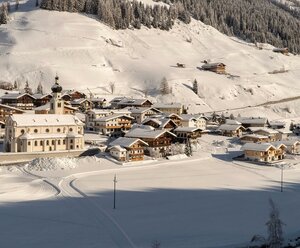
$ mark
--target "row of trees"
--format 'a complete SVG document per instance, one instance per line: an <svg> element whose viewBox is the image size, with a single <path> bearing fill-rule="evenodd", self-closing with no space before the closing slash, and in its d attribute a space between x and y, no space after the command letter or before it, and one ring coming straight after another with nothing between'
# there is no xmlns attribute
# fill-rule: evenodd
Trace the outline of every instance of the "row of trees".
<svg viewBox="0 0 300 248"><path fill-rule="evenodd" d="M118 29L135 28L139 29L143 25L149 27L157 28L165 30L171 29L174 23L174 20L178 18L178 16L184 16L184 9L181 3L173 5L169 8L166 6L158 5L152 6L146 5L139 1L135 0L131 1L117 0L42 0L40 7L45 9L52 10L74 12L80 12L97 15L98 19L113 28Z"/></svg>
<svg viewBox="0 0 300 248"><path fill-rule="evenodd" d="M287 11L277 6L272 2L268 0L253 0L249 1L241 0L230 0L232 1L222 0L215 1L207 0L162 0L167 3L171 2L171 3L176 5L180 4L184 7L185 13L189 13L192 17L214 27L226 35L235 36L247 41L252 42L269 43L277 47L288 47L291 52L300 53L300 35L299 37L300 20L292 15ZM190 18L182 18L179 16L178 18L188 23Z"/></svg>

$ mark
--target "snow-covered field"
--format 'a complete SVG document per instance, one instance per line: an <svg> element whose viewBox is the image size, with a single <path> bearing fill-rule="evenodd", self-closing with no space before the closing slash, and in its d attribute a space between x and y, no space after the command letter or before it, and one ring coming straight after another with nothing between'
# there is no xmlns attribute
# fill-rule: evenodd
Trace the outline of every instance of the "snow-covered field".
<svg viewBox="0 0 300 248"><path fill-rule="evenodd" d="M295 237L300 233L299 220L300 216L299 209L300 158L290 159L284 171L284 192L280 193L280 180L281 170L275 167L266 167L240 162L232 162L229 155L223 153L230 142L227 138L212 136L204 136L201 140L201 149L192 158L175 161L160 161L151 163L126 166L120 166L102 157L96 158L64 159L36 160L23 167L0 167L0 213L1 247L22 247L26 248L45 247L106 247L129 247L148 248L154 240L158 240L163 248L226 247L240 247L247 244L255 234L266 235L266 228L265 224L268 219L269 209L268 201L271 197L279 208L282 219L285 224L284 229L285 237ZM113 209L113 177L117 176L116 210ZM214 147L212 156L208 151L208 147Z"/></svg>
<svg viewBox="0 0 300 248"><path fill-rule="evenodd" d="M235 38L227 37L211 27L200 22L194 21L189 25L178 22L171 31L167 32L162 30L142 28L141 30L113 30L90 16L74 13L48 11L34 8L35 0L23 0L18 12L12 12L9 24L0 26L0 70L1 80L8 81L19 81L23 83L28 79L33 89L41 81L48 90L53 83L54 75L58 73L64 88L76 88L84 90L88 93L87 87L95 94L109 99L117 95L141 97L146 93L155 101L179 101L189 108L189 112L201 112L251 106L273 100L277 100L300 95L300 61L299 56L286 56L272 52L272 47L266 44L261 51L252 44L246 43ZM197 67L201 67L203 60L209 60L213 62L224 62L227 66L227 72L234 76L219 75L209 72L200 71ZM173 88L173 94L164 98L156 93L163 76L167 77ZM200 92L199 97L191 91L192 81L198 79ZM276 118L285 117L285 110L277 112L270 109ZM112 96L109 86L109 82L115 82L117 88ZM273 74L268 73L279 69L289 70L285 73ZM175 63L185 63L187 68L177 68Z"/></svg>

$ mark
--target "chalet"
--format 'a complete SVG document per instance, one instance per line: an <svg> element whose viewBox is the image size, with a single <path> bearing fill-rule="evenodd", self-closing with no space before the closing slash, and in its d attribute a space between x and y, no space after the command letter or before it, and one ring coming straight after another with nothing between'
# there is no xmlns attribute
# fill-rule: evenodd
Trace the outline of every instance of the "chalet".
<svg viewBox="0 0 300 248"><path fill-rule="evenodd" d="M89 99L92 103L92 107L96 109L101 109L105 107L106 107L107 101L105 98L91 98Z"/></svg>
<svg viewBox="0 0 300 248"><path fill-rule="evenodd" d="M66 101L72 101L76 99L80 99L87 98L86 94L83 93L75 90L65 90L62 94L62 98Z"/></svg>
<svg viewBox="0 0 300 248"><path fill-rule="evenodd" d="M285 122L275 121L270 121L269 123L269 127L273 129L281 129L285 128L286 124Z"/></svg>
<svg viewBox="0 0 300 248"><path fill-rule="evenodd" d="M241 125L236 125L222 124L218 129L221 133L223 136L234 137L241 137L243 132L245 131L245 128Z"/></svg>
<svg viewBox="0 0 300 248"><path fill-rule="evenodd" d="M148 108L152 106L153 104L150 100L146 99L135 99L124 97L117 97L110 101L111 107L114 108L118 108L135 107L139 107Z"/></svg>
<svg viewBox="0 0 300 248"><path fill-rule="evenodd" d="M41 106L34 109L35 114L50 114L50 110L51 108L50 103L48 103L46 104ZM64 104L63 109L63 114L70 114L74 115L78 110L78 109L66 104Z"/></svg>
<svg viewBox="0 0 300 248"><path fill-rule="evenodd" d="M247 143L241 148L244 152L244 156L246 160L250 160L260 162L264 162L268 163L270 162L284 159L285 155L286 146L285 145L281 143L275 146L269 143Z"/></svg>
<svg viewBox="0 0 300 248"><path fill-rule="evenodd" d="M161 103L157 103L153 105L153 107L161 111L166 114L174 114L181 115L183 111L183 107L181 103L173 103L167 104Z"/></svg>
<svg viewBox="0 0 300 248"><path fill-rule="evenodd" d="M282 144L283 144L287 147L286 148L287 153L295 155L299 155L300 153L300 141L298 140L285 140L287 141L282 141L274 142L273 144L276 146Z"/></svg>
<svg viewBox="0 0 300 248"><path fill-rule="evenodd" d="M280 139L279 132L277 130L266 128L260 128L256 130L254 130L252 129L254 134L266 136L269 138L269 142L273 142L281 140Z"/></svg>
<svg viewBox="0 0 300 248"><path fill-rule="evenodd" d="M0 104L0 124L3 129L5 126L6 121L9 116L15 114L21 114L25 113L25 111L17 108L11 107L7 105Z"/></svg>
<svg viewBox="0 0 300 248"><path fill-rule="evenodd" d="M83 98L79 98L81 99L75 99L71 101L70 102L71 106L79 109L82 111L85 111L91 108L92 106L92 102L90 100Z"/></svg>
<svg viewBox="0 0 300 248"><path fill-rule="evenodd" d="M35 98L34 103L35 106L38 107L46 104L49 103L52 98L52 95L50 94L34 94L33 97Z"/></svg>
<svg viewBox="0 0 300 248"><path fill-rule="evenodd" d="M171 114L165 114L165 117L171 119L177 126L181 126L182 117L179 115L173 113Z"/></svg>
<svg viewBox="0 0 300 248"><path fill-rule="evenodd" d="M225 74L226 72L226 65L222 63L206 63L200 67L204 70L214 72L220 74Z"/></svg>
<svg viewBox="0 0 300 248"><path fill-rule="evenodd" d="M132 121L134 119L133 117L121 114L114 114L96 119L95 122L94 130L92 131L97 131L105 135L117 135L122 133L120 132L126 132L131 129Z"/></svg>
<svg viewBox="0 0 300 248"><path fill-rule="evenodd" d="M109 144L109 148L110 154L118 160L121 161L140 161L144 160L144 148L148 146L148 144L142 140L137 138L132 138L120 137Z"/></svg>
<svg viewBox="0 0 300 248"><path fill-rule="evenodd" d="M160 129L175 130L173 129L177 128L177 124L171 119L162 117L163 118L149 118L145 120L142 124L148 126L150 126L156 129Z"/></svg>
<svg viewBox="0 0 300 248"><path fill-rule="evenodd" d="M242 126L246 128L251 127L266 127L270 124L269 123L267 118L256 117L258 118L252 117L249 118L245 117L237 117L236 120L241 123Z"/></svg>
<svg viewBox="0 0 300 248"><path fill-rule="evenodd" d="M289 53L289 52L288 48L275 48L274 47L273 52L278 53L285 54L283 55L288 55Z"/></svg>
<svg viewBox="0 0 300 248"><path fill-rule="evenodd" d="M95 124L96 126L95 120L100 118L115 114L120 114L130 116L131 114L131 112L126 109L93 109L89 110L85 113L86 121L85 120L86 125L86 129L87 129L91 131L95 130Z"/></svg>
<svg viewBox="0 0 300 248"><path fill-rule="evenodd" d="M12 107L13 107L24 110L32 110L34 107L35 97L27 93L19 94L21 93L13 93L9 94L6 94L1 97L2 104L11 106Z"/></svg>
<svg viewBox="0 0 300 248"><path fill-rule="evenodd" d="M134 117L136 123L141 124L143 121L152 116L158 115L163 113L159 110L152 107L141 107L139 108L131 108L127 109L131 112L131 116Z"/></svg>
<svg viewBox="0 0 300 248"><path fill-rule="evenodd" d="M57 151L76 150L80 150L84 148L83 123L76 117L72 115L65 115L57 114L47 115L28 114L24 115L15 115L9 116L6 122L4 145L4 152L36 152Z"/></svg>
<svg viewBox="0 0 300 248"><path fill-rule="evenodd" d="M280 129L276 130L278 131L278 134L279 140L284 141L282 140L287 140L291 135L292 137L293 132L288 129L284 128L286 129Z"/></svg>
<svg viewBox="0 0 300 248"><path fill-rule="evenodd" d="M266 143L270 142L269 138L268 136L253 134L246 134L248 135L244 135L240 138L240 142L243 143Z"/></svg>
<svg viewBox="0 0 300 248"><path fill-rule="evenodd" d="M206 130L206 125L207 121L206 117L198 115L182 114L181 116L182 120L181 121L181 125L184 127L197 127L201 129L202 130Z"/></svg>
<svg viewBox="0 0 300 248"><path fill-rule="evenodd" d="M145 149L145 154L150 156L153 157L164 157L168 155L169 154L172 141L176 138L176 135L166 130L156 130L151 127L147 128L135 128L131 130L127 133L126 132L125 137L138 138L142 140L148 144L148 145Z"/></svg>
<svg viewBox="0 0 300 248"><path fill-rule="evenodd" d="M201 137L201 135L202 129L197 127L179 127L175 129L174 132L176 135L178 140L181 141L186 141L187 138L192 139L196 139L200 137Z"/></svg>

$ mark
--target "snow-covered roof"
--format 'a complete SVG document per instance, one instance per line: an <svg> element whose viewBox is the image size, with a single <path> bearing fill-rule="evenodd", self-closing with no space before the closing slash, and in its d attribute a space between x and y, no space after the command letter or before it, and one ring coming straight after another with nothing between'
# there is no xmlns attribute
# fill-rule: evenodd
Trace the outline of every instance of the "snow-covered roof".
<svg viewBox="0 0 300 248"><path fill-rule="evenodd" d="M221 66L225 66L225 64L217 62L215 63L207 63L203 65L202 66L203 69L211 69Z"/></svg>
<svg viewBox="0 0 300 248"><path fill-rule="evenodd" d="M120 145L117 145L113 146L107 149L112 150L116 150L122 152L126 152L126 149L120 146Z"/></svg>
<svg viewBox="0 0 300 248"><path fill-rule="evenodd" d="M269 121L268 120L267 118L255 117L237 117L236 120L241 123L244 124L265 124Z"/></svg>
<svg viewBox="0 0 300 248"><path fill-rule="evenodd" d="M141 142L142 143L146 146L148 146L148 144L140 139L136 138L121 137L113 141L108 145L110 146L114 146L118 145L125 148L129 148L134 144L137 142Z"/></svg>
<svg viewBox="0 0 300 248"><path fill-rule="evenodd" d="M177 128L173 131L178 132L184 132L191 133L197 131L202 131L202 129L195 127L179 127Z"/></svg>
<svg viewBox="0 0 300 248"><path fill-rule="evenodd" d="M147 99L134 99L128 98L124 98L116 104L121 105L126 105L139 106L143 104L147 101L149 101L152 105L152 102Z"/></svg>
<svg viewBox="0 0 300 248"><path fill-rule="evenodd" d="M132 113L127 109L126 108L124 109L92 109L87 112L89 113L93 113L97 115L108 114L128 114L128 115Z"/></svg>
<svg viewBox="0 0 300 248"><path fill-rule="evenodd" d="M71 104L81 104L86 101L90 101L89 100L85 98L82 98L78 99L73 99L75 100L71 101Z"/></svg>
<svg viewBox="0 0 300 248"><path fill-rule="evenodd" d="M240 139L247 138L251 138L264 139L268 139L268 136L255 134L247 134L249 135L245 135L240 138Z"/></svg>
<svg viewBox="0 0 300 248"><path fill-rule="evenodd" d="M263 151L263 152L267 151L271 148L276 149L276 147L269 143L248 143L244 145L241 149L245 151L245 150L256 151Z"/></svg>
<svg viewBox="0 0 300 248"><path fill-rule="evenodd" d="M155 108L160 109L167 109L178 108L182 108L182 104L180 103L156 103L152 106Z"/></svg>
<svg viewBox="0 0 300 248"><path fill-rule="evenodd" d="M221 131L235 131L241 128L244 129L244 127L240 125L234 125L222 124L218 129Z"/></svg>
<svg viewBox="0 0 300 248"><path fill-rule="evenodd" d="M172 136L176 137L176 135L166 130L147 129L139 128L133 128L135 129L131 129L126 135L125 133L125 137L143 138L146 138L155 139L161 136L166 133L170 134Z"/></svg>
<svg viewBox="0 0 300 248"><path fill-rule="evenodd" d="M5 108L16 111L24 113L25 111L11 106L3 104L0 104L0 108Z"/></svg>
<svg viewBox="0 0 300 248"><path fill-rule="evenodd" d="M33 94L33 97L36 99L42 99L48 96L52 96L51 97L53 96L50 94Z"/></svg>
<svg viewBox="0 0 300 248"><path fill-rule="evenodd" d="M226 120L226 124L231 125L240 125L243 123L238 122L240 121L228 119Z"/></svg>
<svg viewBox="0 0 300 248"><path fill-rule="evenodd" d="M106 116L104 117L98 118L94 121L100 122L104 122L109 121L113 119L120 118L125 118L133 120L134 118L130 116L122 114L113 114L111 115Z"/></svg>
<svg viewBox="0 0 300 248"><path fill-rule="evenodd" d="M59 125L66 126L70 126L74 125L79 126L83 126L83 123L75 116L71 115L67 115L49 114L48 115L44 114L25 114L23 115L14 115L10 116L11 120L15 122L17 127L44 126L61 126Z"/></svg>
<svg viewBox="0 0 300 248"><path fill-rule="evenodd" d="M34 99L35 99L35 97L27 93L21 93L23 94L17 93L8 93L10 94L6 94L1 97L1 99L19 99L19 98L24 96L26 95Z"/></svg>
<svg viewBox="0 0 300 248"><path fill-rule="evenodd" d="M197 118L193 115L189 114L182 114L181 117L183 121L188 121L195 120L196 122Z"/></svg>
<svg viewBox="0 0 300 248"><path fill-rule="evenodd" d="M141 107L137 108L138 107L134 108L130 108L127 110L134 114L141 114L147 111L150 111L151 110L157 113L162 113L161 111L155 108L151 107Z"/></svg>
<svg viewBox="0 0 300 248"><path fill-rule="evenodd" d="M281 141L274 142L271 144L277 145L284 144L286 146L291 146L300 145L300 141L298 140L285 140Z"/></svg>
<svg viewBox="0 0 300 248"><path fill-rule="evenodd" d="M269 124L271 126L283 126L283 127L287 124L285 122L275 121L270 121Z"/></svg>
<svg viewBox="0 0 300 248"><path fill-rule="evenodd" d="M174 126L178 126L177 125L172 119L162 117L158 118L150 118L152 117L148 118L145 120L143 122L144 125L148 125L145 123L149 123L147 122L152 121L158 124L160 128L164 128L168 123L173 123Z"/></svg>
<svg viewBox="0 0 300 248"><path fill-rule="evenodd" d="M269 134L278 134L278 131L273 129L267 128L260 128L258 129L252 132L255 132L253 133L263 132Z"/></svg>

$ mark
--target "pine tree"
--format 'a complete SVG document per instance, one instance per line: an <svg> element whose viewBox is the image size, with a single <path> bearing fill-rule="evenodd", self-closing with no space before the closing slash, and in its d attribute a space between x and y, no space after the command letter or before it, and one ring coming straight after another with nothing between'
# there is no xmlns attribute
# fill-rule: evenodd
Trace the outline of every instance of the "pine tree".
<svg viewBox="0 0 300 248"><path fill-rule="evenodd" d="M192 155L192 149L189 137L187 137L185 144L184 151L185 155L189 157L193 156Z"/></svg>
<svg viewBox="0 0 300 248"><path fill-rule="evenodd" d="M193 89L194 93L198 95L198 83L196 79L193 81Z"/></svg>
<svg viewBox="0 0 300 248"><path fill-rule="evenodd" d="M18 89L18 85L17 81L14 81L14 86L13 87L14 89Z"/></svg>
<svg viewBox="0 0 300 248"><path fill-rule="evenodd" d="M235 118L233 114L231 113L229 118L232 120L236 119Z"/></svg>
<svg viewBox="0 0 300 248"><path fill-rule="evenodd" d="M164 77L161 82L160 89L160 91L162 95L166 95L171 93L171 88L170 90L169 84L166 78L167 77Z"/></svg>
<svg viewBox="0 0 300 248"><path fill-rule="evenodd" d="M284 241L282 228L283 222L280 220L279 215L279 211L271 198L269 201L271 207L270 218L270 219L266 224L268 227L268 233L269 235L267 240L268 242L268 247L271 248L281 248L283 244L283 240Z"/></svg>
<svg viewBox="0 0 300 248"><path fill-rule="evenodd" d="M41 82L40 82L37 87L36 93L39 94L44 94L43 90L43 86L42 86Z"/></svg>
<svg viewBox="0 0 300 248"><path fill-rule="evenodd" d="M32 90L29 85L28 81L26 81L24 89L24 92L29 94L33 94Z"/></svg>

